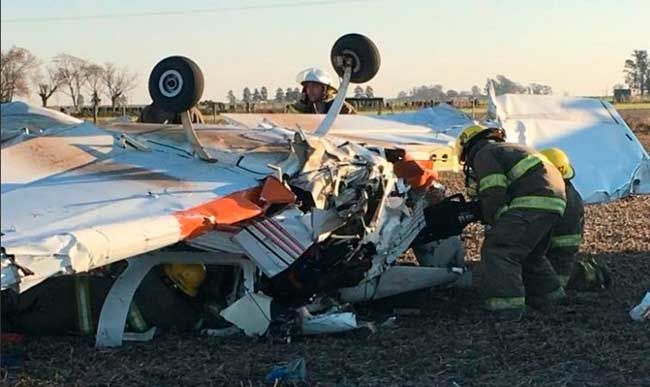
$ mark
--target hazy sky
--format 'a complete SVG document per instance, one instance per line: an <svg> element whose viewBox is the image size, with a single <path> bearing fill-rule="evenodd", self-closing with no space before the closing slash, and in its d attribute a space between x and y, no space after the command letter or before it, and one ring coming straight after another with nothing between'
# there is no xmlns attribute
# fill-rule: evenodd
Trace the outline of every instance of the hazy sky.
<svg viewBox="0 0 650 387"><path fill-rule="evenodd" d="M622 65L633 49L650 49L650 0L540 0L428 1L424 0L330 1L297 0L185 1L162 0L99 1L67 0L1 0L1 44L3 51L13 45L27 48L46 62L60 51L100 62L109 61L132 68L139 73L139 86L131 95L131 103L149 102L146 84L150 69L163 57L179 53L193 58L203 70L206 81L204 99L224 100L229 88L239 97L243 87L267 86L272 96L277 87L295 86L295 74L306 67L321 66L330 72L329 51L334 41L343 33L356 32L368 35L380 47L382 66L376 78L370 82L377 95L391 97L416 85L441 83L446 89L469 90L473 84L484 86L486 77L504 74L521 83L537 82L552 85L556 94L599 95L622 80ZM84 16L126 14L132 16L89 18ZM52 103L68 103L62 95ZM182 15L164 15L173 12L187 12ZM28 21L24 18L41 18L37 21ZM150 13L159 15L134 16Z"/></svg>

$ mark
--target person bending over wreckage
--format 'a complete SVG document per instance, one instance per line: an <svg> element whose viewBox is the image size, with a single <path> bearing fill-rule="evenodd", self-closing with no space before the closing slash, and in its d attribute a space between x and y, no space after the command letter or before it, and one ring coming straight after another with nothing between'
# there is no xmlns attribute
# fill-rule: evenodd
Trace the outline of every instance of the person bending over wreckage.
<svg viewBox="0 0 650 387"><path fill-rule="evenodd" d="M104 300L124 264L118 263L92 275L59 276L51 279L21 295L11 292L2 292L2 331L14 331L32 334L50 334L73 333L88 335L94 334ZM127 316L126 331L137 333L145 332L154 326L159 330L189 331L195 328L202 319L210 319L211 314L209 309L215 307L208 300L224 301L219 295L209 294L208 289L216 289L216 287L201 286L206 280L206 266L199 264L166 264L152 269L144 279L137 291Z"/></svg>
<svg viewBox="0 0 650 387"><path fill-rule="evenodd" d="M547 256L558 276L560 282L566 289L583 290L599 290L611 287L611 278L608 267L594 258L576 261L577 255L582 241L584 229L584 204L580 195L571 182L576 174L567 154L559 148L549 148L540 152L552 162L561 173L565 183L567 202L565 212L554 228Z"/></svg>
<svg viewBox="0 0 650 387"><path fill-rule="evenodd" d="M336 96L337 90L333 83L332 78L327 72L317 68L309 68L297 74L297 81L301 84L302 88L301 97L299 101L287 107L287 113L293 113L316 114L327 114ZM355 110L349 103L344 102L340 112L342 114L356 114Z"/></svg>
<svg viewBox="0 0 650 387"><path fill-rule="evenodd" d="M524 315L526 304L533 306L544 306L565 297L564 289L545 255L549 246L553 228L565 211L566 205L565 185L562 176L556 167L544 156L532 149L522 145L505 143L505 130L472 125L463 130L456 142L456 150L465 173L467 185L475 187L480 204L482 221L490 226L481 249L481 268L482 272L480 288L484 300L483 308L505 318L520 319Z"/></svg>

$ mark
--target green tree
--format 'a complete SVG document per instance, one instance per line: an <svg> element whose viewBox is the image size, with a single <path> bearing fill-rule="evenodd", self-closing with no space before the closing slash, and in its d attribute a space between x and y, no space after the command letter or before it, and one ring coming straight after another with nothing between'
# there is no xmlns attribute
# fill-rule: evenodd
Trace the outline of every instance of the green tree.
<svg viewBox="0 0 650 387"><path fill-rule="evenodd" d="M237 100L235 96L233 91L231 90L229 90L227 96L227 100L228 100L230 104L235 104Z"/></svg>
<svg viewBox="0 0 650 387"><path fill-rule="evenodd" d="M252 96L252 100L255 102L258 102L262 100L260 92L258 88L255 88Z"/></svg>
<svg viewBox="0 0 650 387"><path fill-rule="evenodd" d="M243 90L242 99L243 102L247 103L251 102L251 92L249 88L247 87L246 86Z"/></svg>
<svg viewBox="0 0 650 387"><path fill-rule="evenodd" d="M639 90L641 95L645 95L645 91L650 91L650 71L648 63L648 57L647 50L634 50L632 54L632 58L625 61L624 69L625 77L625 82L632 90Z"/></svg>
<svg viewBox="0 0 650 387"><path fill-rule="evenodd" d="M276 91L275 98L273 99L277 102L283 102L285 99L285 95L283 89L279 87Z"/></svg>

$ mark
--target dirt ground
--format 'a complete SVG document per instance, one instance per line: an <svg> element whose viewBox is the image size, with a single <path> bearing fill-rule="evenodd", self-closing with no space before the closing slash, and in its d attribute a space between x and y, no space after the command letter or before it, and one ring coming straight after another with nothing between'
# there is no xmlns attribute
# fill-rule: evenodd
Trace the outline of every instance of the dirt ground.
<svg viewBox="0 0 650 387"><path fill-rule="evenodd" d="M153 385L160 386L193 385L254 386L266 385L264 378L274 365L299 357L306 359L308 385L325 386L522 386L537 385L572 386L650 386L650 324L632 322L627 313L650 287L650 197L632 197L609 204L587 206L585 242L581 251L581 256L594 256L608 263L614 277L614 288L600 293L569 293L568 304L546 312L531 311L523 322L497 322L479 310L475 289L460 289L424 292L357 308L361 319L380 322L395 312L394 308L417 308L420 314L412 316L398 316L394 327L382 327L375 333L365 330L325 337L297 338L291 343L275 343L243 337L219 338L168 334L149 343L129 344L114 350L95 350L89 338L71 337L28 337L25 345L26 359L23 369L1 372L3 384L24 386L35 385L118 385ZM622 111L646 148L650 149L650 111ZM469 260L476 261L481 237L478 228L470 228L464 236ZM444 179L452 191L462 190L462 184L458 177L445 175Z"/></svg>

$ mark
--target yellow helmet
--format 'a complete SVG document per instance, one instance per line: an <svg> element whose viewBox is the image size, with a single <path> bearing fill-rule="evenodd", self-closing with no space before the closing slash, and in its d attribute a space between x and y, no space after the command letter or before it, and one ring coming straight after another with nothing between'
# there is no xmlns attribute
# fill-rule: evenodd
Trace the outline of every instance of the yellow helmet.
<svg viewBox="0 0 650 387"><path fill-rule="evenodd" d="M569 157L565 152L558 148L549 148L542 151L541 152L551 163L555 165L557 169L561 172L563 179L569 180L573 178L575 174L574 170L570 163Z"/></svg>
<svg viewBox="0 0 650 387"><path fill-rule="evenodd" d="M206 277L206 270L205 265L201 264L164 264L164 271L167 275L182 292L194 298L198 293L198 289Z"/></svg>
<svg viewBox="0 0 650 387"><path fill-rule="evenodd" d="M466 151L467 151L466 146L473 140L478 138L479 136L483 138L490 138L489 134L494 134L492 138L504 141L505 139L505 133L502 129L496 128L487 128L476 123L465 128L458 137L455 144L455 152L458 158L461 163L465 161Z"/></svg>

